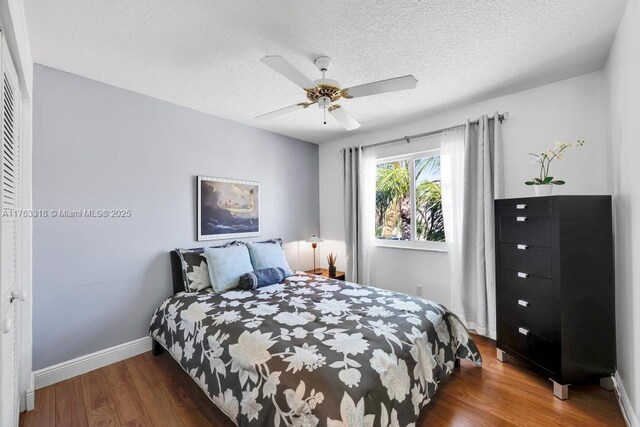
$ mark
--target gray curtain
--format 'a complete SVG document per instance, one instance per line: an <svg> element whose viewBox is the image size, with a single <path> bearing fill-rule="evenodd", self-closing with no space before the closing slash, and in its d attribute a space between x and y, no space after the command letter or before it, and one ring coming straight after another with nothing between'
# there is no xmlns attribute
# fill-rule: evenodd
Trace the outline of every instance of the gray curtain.
<svg viewBox="0 0 640 427"><path fill-rule="evenodd" d="M461 260L460 264L461 270L460 280L463 315L468 326L481 334L495 338L496 332L496 290L494 200L502 196L503 176L502 178L501 137L500 125L497 114L491 119L483 115L477 124L467 123L465 136L462 210Z"/></svg>
<svg viewBox="0 0 640 427"><path fill-rule="evenodd" d="M360 198L359 196L362 184L360 177L360 172L362 160L362 147L349 147L342 150L344 178L344 214L347 267L345 274L346 280L357 283L362 280L363 272L363 243L362 234L360 231L362 221L360 215L361 210L359 205Z"/></svg>

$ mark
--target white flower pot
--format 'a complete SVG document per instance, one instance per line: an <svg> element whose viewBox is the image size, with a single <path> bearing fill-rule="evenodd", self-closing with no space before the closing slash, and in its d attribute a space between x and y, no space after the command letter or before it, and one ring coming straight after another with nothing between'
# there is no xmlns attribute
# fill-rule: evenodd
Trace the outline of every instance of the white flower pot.
<svg viewBox="0 0 640 427"><path fill-rule="evenodd" d="M552 193L553 188L553 184L546 184L542 185L534 185L535 192L536 196L550 196Z"/></svg>

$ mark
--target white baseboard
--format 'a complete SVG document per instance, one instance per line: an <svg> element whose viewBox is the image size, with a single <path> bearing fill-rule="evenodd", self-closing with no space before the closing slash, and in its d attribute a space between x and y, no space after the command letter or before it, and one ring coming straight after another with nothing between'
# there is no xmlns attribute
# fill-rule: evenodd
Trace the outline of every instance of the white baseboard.
<svg viewBox="0 0 640 427"><path fill-rule="evenodd" d="M29 411L33 410L35 407L35 390L33 389L28 389L25 393L25 406L24 410Z"/></svg>
<svg viewBox="0 0 640 427"><path fill-rule="evenodd" d="M629 427L640 427L640 424L636 415L633 409L633 407L625 390L623 384L618 373L617 370L614 376L615 380L615 386L617 394L618 394L620 407L626 422Z"/></svg>
<svg viewBox="0 0 640 427"><path fill-rule="evenodd" d="M144 337L139 339L128 342L60 363L34 372L36 390L65 380L120 361L151 350L152 346L152 341L151 337Z"/></svg>

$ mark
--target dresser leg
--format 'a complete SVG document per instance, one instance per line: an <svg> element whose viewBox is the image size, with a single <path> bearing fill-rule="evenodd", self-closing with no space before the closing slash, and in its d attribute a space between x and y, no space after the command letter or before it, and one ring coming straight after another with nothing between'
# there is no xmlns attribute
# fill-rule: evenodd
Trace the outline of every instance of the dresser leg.
<svg viewBox="0 0 640 427"><path fill-rule="evenodd" d="M600 387L608 391L610 391L614 390L614 385L613 378L610 376L606 377L604 377L599 380Z"/></svg>
<svg viewBox="0 0 640 427"><path fill-rule="evenodd" d="M499 349L497 349L497 354L496 356L498 361L503 362L503 364L506 360L506 353L503 351Z"/></svg>
<svg viewBox="0 0 640 427"><path fill-rule="evenodd" d="M568 390L569 384L562 385L554 381L553 380L553 384L554 396L560 400L564 400L568 399Z"/></svg>

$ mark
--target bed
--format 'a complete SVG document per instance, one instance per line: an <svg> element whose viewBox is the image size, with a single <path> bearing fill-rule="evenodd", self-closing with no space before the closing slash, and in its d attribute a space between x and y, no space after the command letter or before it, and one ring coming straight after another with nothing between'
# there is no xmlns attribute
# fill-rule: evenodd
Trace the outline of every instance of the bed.
<svg viewBox="0 0 640 427"><path fill-rule="evenodd" d="M479 351L461 321L442 305L403 294L298 272L281 283L254 290L233 290L218 295L207 290L191 293L181 292L179 267L174 264L174 294L158 307L151 320L150 333L156 346L162 346L196 382L216 405L237 425L337 426L412 425L417 421L421 408L431 400L442 380L452 373L457 360L464 358L481 365Z"/></svg>

